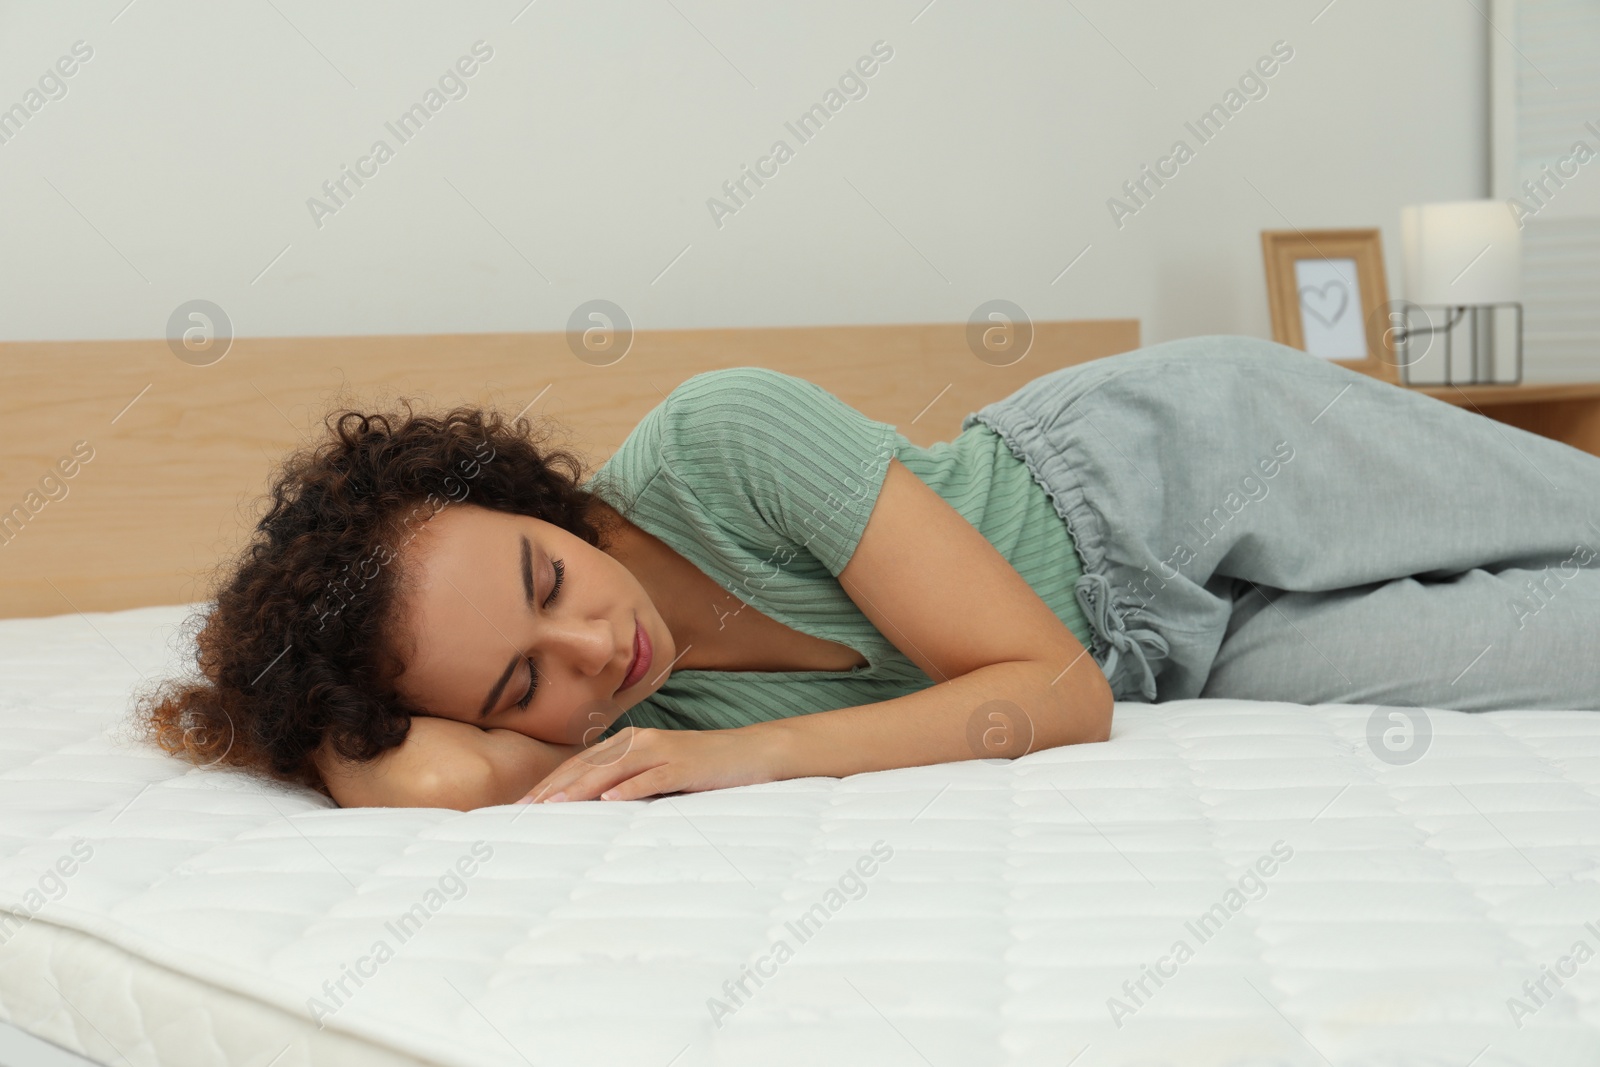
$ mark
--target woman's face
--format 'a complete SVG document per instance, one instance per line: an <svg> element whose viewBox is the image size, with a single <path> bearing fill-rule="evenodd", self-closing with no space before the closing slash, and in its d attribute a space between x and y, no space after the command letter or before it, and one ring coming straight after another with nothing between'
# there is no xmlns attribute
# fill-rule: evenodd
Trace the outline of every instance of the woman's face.
<svg viewBox="0 0 1600 1067"><path fill-rule="evenodd" d="M566 530L541 520L463 504L448 506L432 517L405 549L410 580L401 601L403 671L394 684L402 695L431 714L489 728L506 728L555 744L591 743L626 710L660 687L676 654L671 633L644 588L621 562ZM637 680L625 679L635 659L635 623L648 639L648 666Z"/></svg>

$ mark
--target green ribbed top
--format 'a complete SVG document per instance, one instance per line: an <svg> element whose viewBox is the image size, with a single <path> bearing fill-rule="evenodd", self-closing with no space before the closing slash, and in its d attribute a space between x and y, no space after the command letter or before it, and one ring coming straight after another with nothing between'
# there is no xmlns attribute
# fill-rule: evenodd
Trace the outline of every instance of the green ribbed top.
<svg viewBox="0 0 1600 1067"><path fill-rule="evenodd" d="M890 699L928 687L933 682L862 614L837 581L867 524L892 456L897 458L986 537L1088 648L1090 629L1073 593L1082 565L1065 524L1034 477L999 436L978 423L951 441L917 447L890 425L872 420L812 382L765 368L737 367L695 374L646 415L587 484L638 526L665 542L741 601L799 632L854 648L868 665L844 671L751 671L675 670L659 690L621 716L604 737L626 726L689 729L723 728Z"/></svg>

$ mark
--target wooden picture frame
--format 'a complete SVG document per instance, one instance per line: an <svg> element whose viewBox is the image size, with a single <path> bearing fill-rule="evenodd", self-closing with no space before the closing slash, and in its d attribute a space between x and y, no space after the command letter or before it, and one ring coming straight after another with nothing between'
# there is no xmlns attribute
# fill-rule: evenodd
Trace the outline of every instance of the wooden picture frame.
<svg viewBox="0 0 1600 1067"><path fill-rule="evenodd" d="M1385 309L1389 299L1379 229L1261 231L1261 238L1274 340L1323 357L1357 371L1400 385L1397 362L1389 344Z"/></svg>

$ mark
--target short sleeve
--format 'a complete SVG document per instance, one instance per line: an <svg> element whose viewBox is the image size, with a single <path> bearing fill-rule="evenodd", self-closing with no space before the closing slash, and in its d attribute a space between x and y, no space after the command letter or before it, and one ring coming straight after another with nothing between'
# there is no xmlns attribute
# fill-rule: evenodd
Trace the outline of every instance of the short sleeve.
<svg viewBox="0 0 1600 1067"><path fill-rule="evenodd" d="M904 439L892 425L873 420L810 381L765 368L738 367L696 374L672 392L662 406L660 433L663 468L721 524L748 537L750 543L784 542L808 550L836 577L850 560L869 519L892 459Z"/></svg>

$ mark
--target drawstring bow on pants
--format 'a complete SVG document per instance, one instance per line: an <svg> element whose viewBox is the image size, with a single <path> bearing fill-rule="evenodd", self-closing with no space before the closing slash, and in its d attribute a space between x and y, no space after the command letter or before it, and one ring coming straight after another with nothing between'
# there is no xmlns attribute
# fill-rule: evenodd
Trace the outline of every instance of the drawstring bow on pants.
<svg viewBox="0 0 1600 1067"><path fill-rule="evenodd" d="M1075 596L1095 632L1110 645L1101 668L1116 694L1121 694L1118 667L1124 668L1121 673L1133 673L1137 680L1137 688L1147 702L1156 702L1156 685L1150 659L1163 660L1169 653L1169 646L1160 633L1148 628L1127 629L1122 613L1112 607L1113 593L1111 583L1104 574L1084 573L1074 585Z"/></svg>

